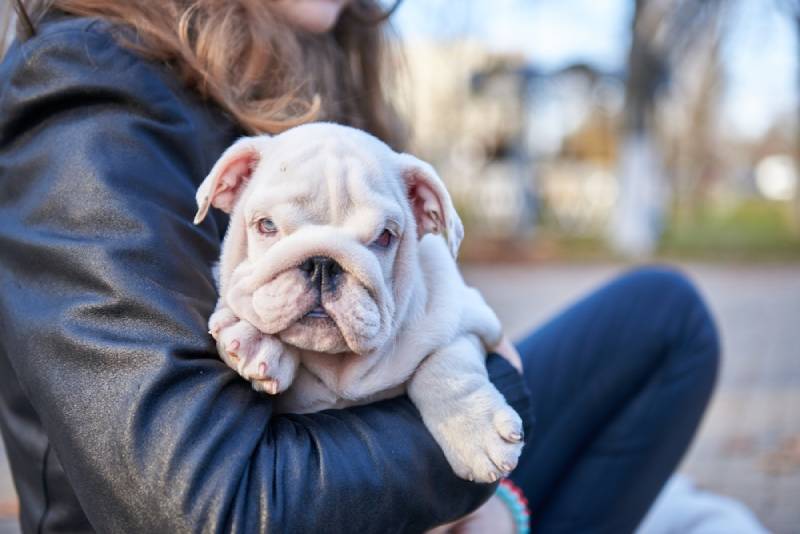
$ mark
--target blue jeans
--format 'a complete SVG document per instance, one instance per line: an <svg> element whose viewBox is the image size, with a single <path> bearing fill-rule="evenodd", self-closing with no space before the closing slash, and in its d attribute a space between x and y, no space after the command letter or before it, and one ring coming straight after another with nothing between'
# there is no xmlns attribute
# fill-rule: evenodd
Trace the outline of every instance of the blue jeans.
<svg viewBox="0 0 800 534"><path fill-rule="evenodd" d="M622 276L561 313L516 345L523 359L525 379L531 391L535 421L519 464L511 477L523 490L531 506L533 532L586 533L623 533L633 531L685 452L698 425L712 391L718 366L719 344L713 320L693 285L677 272L660 268L643 268Z"/></svg>

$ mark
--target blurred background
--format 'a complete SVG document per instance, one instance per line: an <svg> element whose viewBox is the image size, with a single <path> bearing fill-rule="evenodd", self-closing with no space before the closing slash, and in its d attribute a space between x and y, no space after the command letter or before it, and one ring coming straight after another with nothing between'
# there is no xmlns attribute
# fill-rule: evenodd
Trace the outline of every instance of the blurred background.
<svg viewBox="0 0 800 534"><path fill-rule="evenodd" d="M435 2L406 1L396 14L396 24L403 39L409 77L400 97L412 127L414 151L432 161L448 183L468 227L464 259L494 257L506 250L510 259L531 258L680 257L710 259L800 259L800 199L795 161L800 148L797 126L800 73L798 66L800 3L793 0L524 0Z"/></svg>
<svg viewBox="0 0 800 534"><path fill-rule="evenodd" d="M700 487L741 500L774 533L800 533L800 222L798 159L800 155L800 0L405 0L393 17L404 55L396 96L412 132L412 151L433 164L447 183L467 229L460 263L469 282L482 290L512 336L520 336L574 300L632 265L647 262L670 262L690 274L707 298L721 328L724 356L718 388L698 436L681 467ZM16 532L14 490L0 450L0 532Z"/></svg>
<svg viewBox="0 0 800 534"><path fill-rule="evenodd" d="M670 263L688 273L708 300L720 327L724 354L718 387L696 441L680 467L700 487L742 501L771 532L800 533L800 246L800 185L797 180L800 151L800 0L435 0L405 0L395 15L407 72L397 96L412 129L412 151L433 163L447 183L467 228L460 259L467 280L482 291L512 336L521 336L571 302L633 265L652 262Z"/></svg>

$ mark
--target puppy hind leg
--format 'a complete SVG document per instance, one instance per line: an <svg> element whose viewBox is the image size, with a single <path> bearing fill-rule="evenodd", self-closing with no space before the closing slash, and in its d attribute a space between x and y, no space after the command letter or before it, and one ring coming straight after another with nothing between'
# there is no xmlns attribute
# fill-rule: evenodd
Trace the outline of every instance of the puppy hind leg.
<svg viewBox="0 0 800 534"><path fill-rule="evenodd" d="M465 286L460 325L460 331L476 335L482 341L484 348L488 351L492 350L500 343L503 334L502 329L502 325L494 312L485 301L479 291L473 288Z"/></svg>

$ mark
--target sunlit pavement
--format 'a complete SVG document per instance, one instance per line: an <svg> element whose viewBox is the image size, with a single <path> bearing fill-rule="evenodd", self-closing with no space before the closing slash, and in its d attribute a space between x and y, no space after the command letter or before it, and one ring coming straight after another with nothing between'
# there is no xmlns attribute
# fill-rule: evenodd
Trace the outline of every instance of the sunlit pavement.
<svg viewBox="0 0 800 534"><path fill-rule="evenodd" d="M716 393L698 436L681 469L704 488L736 498L747 504L767 527L777 533L797 533L800 526L800 370L800 266L747 266L689 265L683 267L699 286L716 317L722 335L723 361ZM537 267L471 267L464 269L468 281L482 291L503 322L512 337L519 336L589 290L624 269L613 266L545 265Z"/></svg>
<svg viewBox="0 0 800 534"><path fill-rule="evenodd" d="M16 534L20 532L20 528L18 523L14 518L5 517L0 519L0 534Z"/></svg>
<svg viewBox="0 0 800 534"><path fill-rule="evenodd" d="M766 526L777 533L796 533L800 520L800 430L800 266L689 265L683 267L697 283L717 318L723 337L724 359L717 391L697 439L681 468L702 487L737 498L751 507ZM469 282L480 289L497 312L512 337L520 335L621 270L619 266L605 265L546 264L539 266L470 266L463 269ZM7 468L3 462L0 466L0 512L14 497ZM18 532L13 521L0 517L0 534Z"/></svg>

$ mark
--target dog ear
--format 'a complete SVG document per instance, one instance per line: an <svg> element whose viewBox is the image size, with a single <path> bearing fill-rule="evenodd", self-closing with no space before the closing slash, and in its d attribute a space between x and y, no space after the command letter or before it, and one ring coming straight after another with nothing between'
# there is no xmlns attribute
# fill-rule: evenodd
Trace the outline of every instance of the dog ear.
<svg viewBox="0 0 800 534"><path fill-rule="evenodd" d="M405 185L411 206L417 225L417 234L419 239L428 233L442 234L445 239L452 256L456 258L460 244L464 235L463 225L454 207L450 196L443 182L431 165L413 156L406 154L401 154L401 175Z"/></svg>
<svg viewBox="0 0 800 534"><path fill-rule="evenodd" d="M206 216L211 205L230 214L244 188L250 179L261 157L261 152L258 147L262 137L246 137L240 139L226 150L215 164L198 189L196 195L198 210L194 219L194 224L199 224Z"/></svg>

